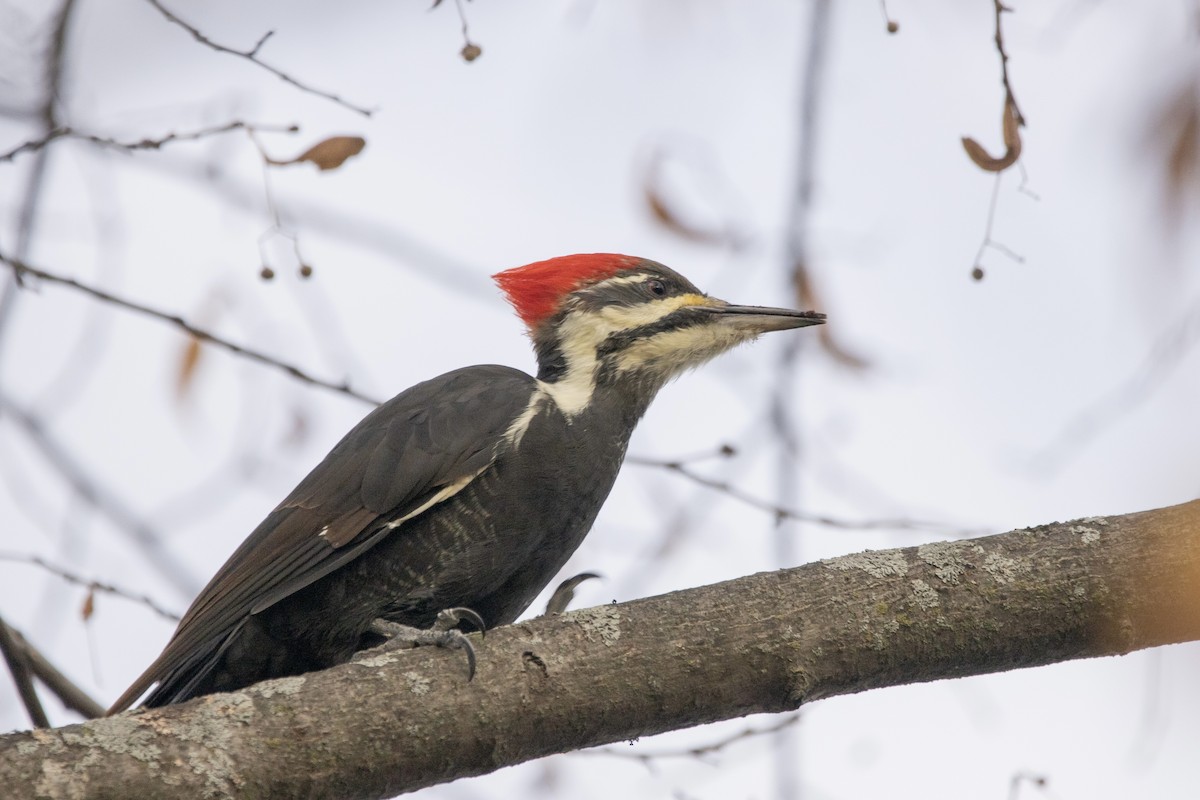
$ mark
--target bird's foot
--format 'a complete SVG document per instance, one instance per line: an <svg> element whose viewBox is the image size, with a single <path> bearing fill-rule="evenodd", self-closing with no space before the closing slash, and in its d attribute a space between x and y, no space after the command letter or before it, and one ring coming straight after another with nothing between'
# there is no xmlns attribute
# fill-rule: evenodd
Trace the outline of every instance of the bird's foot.
<svg viewBox="0 0 1200 800"><path fill-rule="evenodd" d="M599 573L583 572L561 582L552 595L547 604L546 614L557 614L565 611L574 597L575 591L579 584L589 579L597 579L602 577Z"/></svg>
<svg viewBox="0 0 1200 800"><path fill-rule="evenodd" d="M381 647L392 648L404 646L414 647L431 645L440 647L464 650L468 663L468 682L474 677L476 665L476 657L473 646L457 625L465 621L476 627L483 636L486 622L472 609L458 607L440 611L432 627L428 629L421 629L389 621L381 618L373 621L367 630L388 640Z"/></svg>

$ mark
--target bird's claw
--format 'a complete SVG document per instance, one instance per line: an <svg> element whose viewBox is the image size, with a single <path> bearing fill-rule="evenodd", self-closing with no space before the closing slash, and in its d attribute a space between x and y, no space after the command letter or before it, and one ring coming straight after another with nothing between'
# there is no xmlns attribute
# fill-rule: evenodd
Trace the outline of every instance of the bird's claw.
<svg viewBox="0 0 1200 800"><path fill-rule="evenodd" d="M433 626L428 629L421 629L382 619L373 620L368 630L388 640L382 647L394 647L404 643L414 646L434 646L465 651L468 663L468 681L473 679L476 669L476 656L473 646L465 634L456 627L462 621L468 622L478 628L482 636L485 624L481 616L472 610L465 608L451 608L439 612Z"/></svg>
<svg viewBox="0 0 1200 800"><path fill-rule="evenodd" d="M557 614L565 611L574 597L575 591L579 584L589 579L601 578L601 574L590 572L583 572L561 582L552 595L547 604L546 614Z"/></svg>
<svg viewBox="0 0 1200 800"><path fill-rule="evenodd" d="M476 628L483 638L486 634L486 623L480 615L471 609L463 607L455 607L440 611L431 630L438 631L449 631L455 629L459 623L466 621Z"/></svg>

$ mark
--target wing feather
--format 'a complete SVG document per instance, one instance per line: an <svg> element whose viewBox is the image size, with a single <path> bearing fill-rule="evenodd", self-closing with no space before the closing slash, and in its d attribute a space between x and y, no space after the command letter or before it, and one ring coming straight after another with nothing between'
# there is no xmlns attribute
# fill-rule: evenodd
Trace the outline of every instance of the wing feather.
<svg viewBox="0 0 1200 800"><path fill-rule="evenodd" d="M366 552L384 537L404 527L380 523L411 518L454 495L490 465L505 442L504 433L532 400L537 385L532 377L511 368L491 365L462 368L412 387L376 409L351 430L246 539L193 602L164 651L111 708L110 714L128 707L156 681L155 696L185 696L210 671L249 615L259 613Z"/></svg>

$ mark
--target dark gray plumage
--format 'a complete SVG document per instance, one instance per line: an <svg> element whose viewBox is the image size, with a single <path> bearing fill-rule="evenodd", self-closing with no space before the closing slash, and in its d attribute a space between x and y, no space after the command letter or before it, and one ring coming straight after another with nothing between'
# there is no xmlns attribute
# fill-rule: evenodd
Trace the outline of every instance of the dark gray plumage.
<svg viewBox="0 0 1200 800"><path fill-rule="evenodd" d="M388 623L428 629L443 610L466 606L491 626L512 622L550 581L588 533L618 473L632 431L660 387L671 377L763 332L818 324L824 317L808 312L736 306L705 296L685 278L653 261L600 254L553 259L502 273L496 278L531 332L539 363L538 378L502 366L477 366L456 370L408 389L364 418L251 534L200 593L162 653L113 705L110 714L127 708L150 688L145 705L156 706L344 663L359 649L381 642Z"/></svg>

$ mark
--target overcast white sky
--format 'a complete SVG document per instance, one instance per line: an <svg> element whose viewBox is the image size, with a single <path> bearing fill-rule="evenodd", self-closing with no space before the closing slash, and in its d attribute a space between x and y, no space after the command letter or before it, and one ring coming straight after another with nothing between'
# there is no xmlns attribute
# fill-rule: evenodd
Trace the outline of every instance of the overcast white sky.
<svg viewBox="0 0 1200 800"><path fill-rule="evenodd" d="M260 281L260 238L270 227L259 154L242 132L132 155L65 140L51 146L29 261L189 319L324 377L381 397L468 362L532 366L526 339L487 276L501 269L569 252L622 251L663 261L726 300L788 306L785 248L798 149L797 108L809 2L472 2L464 6L483 57L466 65L454 3L366 2L173 3L214 40L245 48L273 29L261 58L301 80L378 111L369 119L289 86L251 64L201 47L142 0L78 0L60 108L64 124L127 141L238 121L301 126L301 134L261 136L272 156L288 157L330 134L363 135L367 149L337 171L319 174L307 165L272 171L271 192L315 274L304 282L286 241L261 240L278 278ZM943 523L941 531L855 531L789 524L797 561L1083 516L1134 511L1190 500L1200 490L1198 207L1187 208L1174 238L1163 224L1162 154L1149 134L1166 98L1198 79L1196 7L1182 0L1015 3L1004 24L1014 91L1027 120L1021 165L1000 183L993 236L1021 259L988 248L983 282L969 279L995 183L965 158L961 135L998 151L1001 98L991 2L890 2L900 33L888 36L878 3L835 3L818 123L816 182L810 225L813 274L832 335L870 363L860 372L836 364L805 332L792 409L802 428L801 477L788 490L794 507L853 520L907 517ZM256 523L366 410L364 404L208 348L183 395L176 388L186 340L163 324L36 283L19 295L0 337L0 395L29 410L94 481L157 532L198 589ZM1014 773L1046 775L1050 786L1020 795L1065 798L1195 797L1200 724L1200 648L1193 644L1126 656L832 699L806 707L782 757L804 797L1005 798ZM779 567L772 516L651 467L628 465L594 531L566 569L607 575L581 588L577 605L623 600ZM660 758L649 767L623 755L677 751L774 720L741 720L614 747L618 755L568 755L425 791L429 797L499 797L538 791L556 797L776 798L777 742L749 738L705 760ZM734 444L739 455L695 467L767 500L777 497L778 444L767 420L785 333L689 374L663 392L635 436L631 454L671 459ZM191 595L154 570L120 527L71 490L11 416L0 416L0 551L41 555L88 577L119 584L181 612ZM85 592L26 564L0 562L0 612L104 703L116 697L159 651L174 626L140 605L102 594L90 623L79 618ZM0 108L36 101L45 3L0 3ZM663 153L663 192L682 218L738 231L738 248L689 241L654 220L643 198L648 167ZM13 252L33 154L0 164L0 250ZM37 135L37 122L0 117L0 153ZM0 727L28 724L5 675L0 681Z"/></svg>

